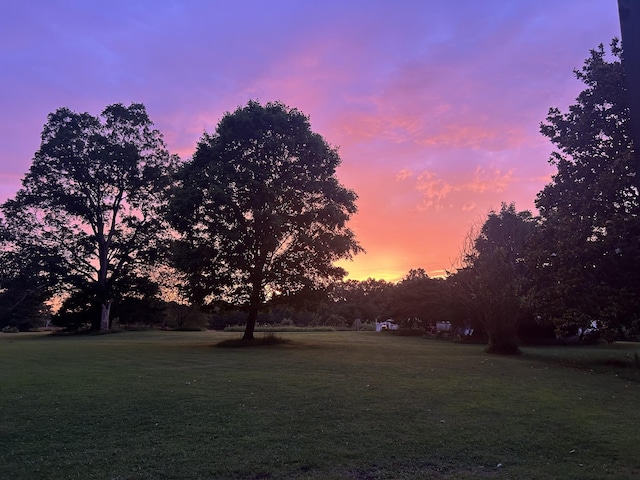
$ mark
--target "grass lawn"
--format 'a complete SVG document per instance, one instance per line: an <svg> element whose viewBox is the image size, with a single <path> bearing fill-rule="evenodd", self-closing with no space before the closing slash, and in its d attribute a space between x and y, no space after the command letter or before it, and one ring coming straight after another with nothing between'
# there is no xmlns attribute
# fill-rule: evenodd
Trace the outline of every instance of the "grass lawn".
<svg viewBox="0 0 640 480"><path fill-rule="evenodd" d="M214 332L124 332L112 335L69 337L17 334L0 334L0 479L328 479L640 479L640 380L635 369L618 367L640 350L638 343L595 347L525 348L522 356L508 358L486 355L482 347L370 332L319 332L278 334L294 341L289 345L244 349L213 348L215 343L239 334Z"/></svg>

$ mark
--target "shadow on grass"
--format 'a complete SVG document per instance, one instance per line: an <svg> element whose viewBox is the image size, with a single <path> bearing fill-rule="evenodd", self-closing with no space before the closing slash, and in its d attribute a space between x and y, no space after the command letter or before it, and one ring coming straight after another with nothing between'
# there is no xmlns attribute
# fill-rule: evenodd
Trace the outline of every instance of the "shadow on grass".
<svg viewBox="0 0 640 480"><path fill-rule="evenodd" d="M592 365L608 367L619 368L624 368L635 369L640 370L640 356L638 352L634 352L633 358L622 359L616 358L607 358L595 360L591 362Z"/></svg>
<svg viewBox="0 0 640 480"><path fill-rule="evenodd" d="M289 345L293 343L292 340L280 337L272 333L267 333L260 337L249 340L242 338L225 340L218 343L214 346L221 348L232 348L255 347L281 345Z"/></svg>
<svg viewBox="0 0 640 480"><path fill-rule="evenodd" d="M533 353L527 351L525 357L545 363L557 365L563 367L574 368L600 374L611 374L630 381L640 382L640 353L636 351L631 354L625 354L621 352L616 355L612 352L608 354L604 353L596 356L597 351L587 350L582 351L582 355L576 355L580 350L573 350L581 347L563 347L567 349L564 352L553 349L554 354L548 353L541 351Z"/></svg>
<svg viewBox="0 0 640 480"><path fill-rule="evenodd" d="M67 329L53 330L47 334L52 337L82 337L95 336L108 335L120 333L126 330L118 328L114 328L106 331L97 331L86 329Z"/></svg>

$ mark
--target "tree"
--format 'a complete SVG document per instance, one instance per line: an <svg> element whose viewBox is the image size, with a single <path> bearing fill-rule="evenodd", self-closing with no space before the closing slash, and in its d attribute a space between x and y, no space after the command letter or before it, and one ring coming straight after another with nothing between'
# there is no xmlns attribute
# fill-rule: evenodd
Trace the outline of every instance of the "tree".
<svg viewBox="0 0 640 480"><path fill-rule="evenodd" d="M619 14L622 40L626 53L625 57L622 62L626 78L626 86L629 92L630 100L631 135L633 139L634 145L640 143L640 93L636 87L640 84L640 30L639 26L640 14L640 5L637 1L631 0L618 0ZM637 171L640 167L640 153L635 149L635 167Z"/></svg>
<svg viewBox="0 0 640 480"><path fill-rule="evenodd" d="M524 257L527 244L535 227L534 219L529 211L516 212L514 204L502 204L500 212L491 211L478 233L474 235L463 253L463 267L453 274L448 280L458 301L483 328L488 338L487 351L491 353L519 353L518 325L525 303L528 279L528 272Z"/></svg>
<svg viewBox="0 0 640 480"><path fill-rule="evenodd" d="M26 235L37 238L40 245L50 251L56 251L63 260L67 273L63 279L69 298L67 305L75 304L85 309L89 305L98 307L100 314L92 319L92 329L108 330L111 303L124 294L130 295L150 288L150 282L143 269L157 258L163 236L161 208L164 193L171 183L177 160L167 152L160 132L155 130L142 103L128 106L115 104L106 107L99 118L62 108L50 114L42 132L42 142L15 198L1 205L6 218L18 217L24 220L13 233L16 238Z"/></svg>
<svg viewBox="0 0 640 480"><path fill-rule="evenodd" d="M349 258L361 250L346 222L356 210L356 194L340 185L335 175L340 159L336 149L330 147L320 135L311 131L308 118L300 112L277 102L263 105L251 100L247 105L224 115L213 134L205 134L199 142L193 158L181 171L179 187L174 190L171 200L171 223L181 235L175 246L174 264L185 276L188 294L193 301L202 304L218 299L229 299L248 308L248 317L243 339L252 340L258 311L272 295L288 295L300 290L342 278L346 272L333 264L339 258Z"/></svg>
<svg viewBox="0 0 640 480"><path fill-rule="evenodd" d="M640 207L638 200L638 173L634 163L629 121L629 98L621 59L623 51L615 38L611 44L612 61L607 61L603 45L592 51L581 69L573 72L586 86L566 114L555 108L550 109L546 122L541 124L541 132L558 148L549 161L558 169L551 182L537 195L536 204L540 213L541 225L531 252L531 265L536 277L535 301L539 312L553 319L562 333L579 333L595 324L610 336L619 337L637 329L640 304Z"/></svg>
<svg viewBox="0 0 640 480"><path fill-rule="evenodd" d="M395 287L393 283L371 278L361 281L350 279L335 283L331 291L331 297L332 301L328 306L328 310L336 316L342 318L351 322L358 319L364 322L373 322L385 315L389 315L389 300L391 293Z"/></svg>
<svg viewBox="0 0 640 480"><path fill-rule="evenodd" d="M389 309L389 314L396 319L399 325L405 328L411 328L419 325L423 330L428 330L430 325L433 325L442 318L444 284L442 280L430 278L422 268L410 270L408 274L395 286L392 292Z"/></svg>
<svg viewBox="0 0 640 480"><path fill-rule="evenodd" d="M27 231L20 237L16 237L15 232L22 229L16 228L23 220L19 217L14 216L7 219L0 218L0 328L10 325L23 329L27 329L42 321L43 317L49 314L47 303L56 292L56 288L63 273L63 266L61 260L56 251L50 249L43 245Z"/></svg>

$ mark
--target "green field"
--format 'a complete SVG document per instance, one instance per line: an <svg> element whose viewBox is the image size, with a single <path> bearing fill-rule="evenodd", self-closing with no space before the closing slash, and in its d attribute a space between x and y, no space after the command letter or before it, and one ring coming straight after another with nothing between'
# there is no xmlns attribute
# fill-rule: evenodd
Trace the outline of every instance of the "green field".
<svg viewBox="0 0 640 480"><path fill-rule="evenodd" d="M620 366L640 351L640 344L618 344L597 347L525 348L522 356L505 358L487 355L481 346L367 332L318 332L279 334L294 341L290 345L236 349L213 348L217 342L239 334L215 332L124 332L112 335L64 337L21 334L0 334L0 479L470 479L627 479L640 477L640 382L635 368Z"/></svg>

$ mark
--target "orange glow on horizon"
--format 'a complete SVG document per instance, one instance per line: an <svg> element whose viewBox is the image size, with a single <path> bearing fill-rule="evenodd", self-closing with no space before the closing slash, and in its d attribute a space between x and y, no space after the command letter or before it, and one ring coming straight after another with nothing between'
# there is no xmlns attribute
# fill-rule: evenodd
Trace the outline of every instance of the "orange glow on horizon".
<svg viewBox="0 0 640 480"><path fill-rule="evenodd" d="M352 260L343 260L335 263L339 266L343 268L348 272L345 279L364 281L368 279L383 280L390 282L397 282L403 278L409 272L401 271L396 268L381 268L377 265L373 265L357 257Z"/></svg>

